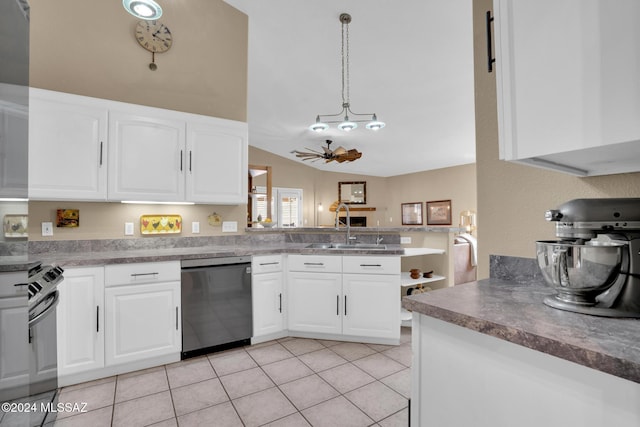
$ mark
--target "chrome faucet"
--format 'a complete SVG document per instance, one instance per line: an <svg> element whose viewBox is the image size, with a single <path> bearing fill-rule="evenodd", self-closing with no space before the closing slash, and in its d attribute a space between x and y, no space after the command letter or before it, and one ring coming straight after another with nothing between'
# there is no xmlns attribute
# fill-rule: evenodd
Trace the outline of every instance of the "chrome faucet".
<svg viewBox="0 0 640 427"><path fill-rule="evenodd" d="M336 209L335 220L335 226L337 231L339 228L339 214L341 207L344 207L346 214L346 243L350 245L351 241L356 239L356 237L351 237L350 232L350 214L348 206L344 202L340 202Z"/></svg>

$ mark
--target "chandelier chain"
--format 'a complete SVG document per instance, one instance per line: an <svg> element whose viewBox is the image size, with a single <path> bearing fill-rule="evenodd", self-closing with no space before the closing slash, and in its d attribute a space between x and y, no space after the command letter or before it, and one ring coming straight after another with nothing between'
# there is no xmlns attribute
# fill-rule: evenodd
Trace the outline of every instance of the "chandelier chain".
<svg viewBox="0 0 640 427"><path fill-rule="evenodd" d="M342 21L342 43L341 47L342 67L342 98L343 104L350 104L350 91L349 82L350 78L349 67L349 27L348 22ZM345 47L345 39L346 41L346 50Z"/></svg>
<svg viewBox="0 0 640 427"><path fill-rule="evenodd" d="M368 122L365 127L370 130L376 131L385 127L385 123L378 120L375 113L354 113L350 108L350 46L349 25L351 21L351 16L347 13L342 13L339 18L341 24L341 87L342 107L341 111L335 114L329 114L317 115L315 123L308 127L309 129L316 132L321 132L329 128L328 123L339 123L338 129L348 132L358 127L356 122ZM370 116L368 120L363 119L366 116ZM343 121L338 120L339 116Z"/></svg>

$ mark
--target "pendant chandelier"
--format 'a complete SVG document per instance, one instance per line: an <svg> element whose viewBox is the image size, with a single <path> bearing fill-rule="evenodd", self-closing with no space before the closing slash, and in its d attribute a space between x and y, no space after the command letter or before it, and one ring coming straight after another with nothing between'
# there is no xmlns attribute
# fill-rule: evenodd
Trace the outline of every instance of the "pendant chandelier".
<svg viewBox="0 0 640 427"><path fill-rule="evenodd" d="M123 0L123 6L127 12L140 19L147 20L155 20L159 19L162 15L162 9L156 1L152 0Z"/></svg>
<svg viewBox="0 0 640 427"><path fill-rule="evenodd" d="M350 108L349 79L349 24L352 19L350 15L346 13L342 13L339 18L342 25L342 38L341 51L342 61L341 65L342 71L342 110L338 113L317 115L315 123L310 126L309 129L316 132L322 132L329 128L329 123L338 123L338 129L348 132L358 127L357 123L366 122L365 128L376 131L384 127L385 123L378 120L375 113L368 113L364 114L352 112ZM331 118L343 118L337 120ZM330 120L323 120L327 118Z"/></svg>

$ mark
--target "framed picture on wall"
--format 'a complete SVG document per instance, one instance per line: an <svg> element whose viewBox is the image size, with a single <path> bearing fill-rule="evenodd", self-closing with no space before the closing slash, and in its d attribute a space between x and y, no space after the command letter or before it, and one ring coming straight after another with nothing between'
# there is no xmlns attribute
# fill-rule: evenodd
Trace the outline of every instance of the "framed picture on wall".
<svg viewBox="0 0 640 427"><path fill-rule="evenodd" d="M402 225L423 225L422 202L414 202L412 203L405 203L401 204L402 216Z"/></svg>
<svg viewBox="0 0 640 427"><path fill-rule="evenodd" d="M427 219L427 225L452 225L451 200L442 200L440 201L426 201Z"/></svg>

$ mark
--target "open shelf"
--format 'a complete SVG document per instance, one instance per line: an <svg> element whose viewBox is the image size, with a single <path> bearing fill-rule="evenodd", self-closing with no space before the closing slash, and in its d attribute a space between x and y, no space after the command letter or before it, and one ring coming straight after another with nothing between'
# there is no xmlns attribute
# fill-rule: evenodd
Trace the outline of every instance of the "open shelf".
<svg viewBox="0 0 640 427"><path fill-rule="evenodd" d="M446 279L444 276L436 275L435 274L430 278L419 277L418 279L414 279L410 277L410 272L401 272L401 286L411 286L415 285L429 283Z"/></svg>
<svg viewBox="0 0 640 427"><path fill-rule="evenodd" d="M403 257L412 256L428 255L437 254L444 254L445 250L441 249L427 248L404 248L404 252Z"/></svg>
<svg viewBox="0 0 640 427"><path fill-rule="evenodd" d="M410 328L412 321L412 312L409 311L403 308L401 308L400 318L401 322L401 326L409 326Z"/></svg>

